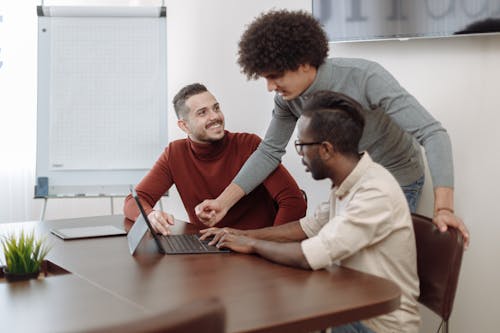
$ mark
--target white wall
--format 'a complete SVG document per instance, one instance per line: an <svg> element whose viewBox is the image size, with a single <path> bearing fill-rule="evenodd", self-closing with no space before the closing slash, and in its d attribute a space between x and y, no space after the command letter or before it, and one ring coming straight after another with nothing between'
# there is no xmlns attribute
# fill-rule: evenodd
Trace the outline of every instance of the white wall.
<svg viewBox="0 0 500 333"><path fill-rule="evenodd" d="M466 221L471 233L471 247L464 255L461 277L450 327L453 332L497 332L500 321L495 303L500 295L500 268L495 257L500 251L500 226L496 212L497 172L500 168L500 153L497 145L500 141L500 133L498 129L500 105L498 79L500 75L500 36L485 36L442 39L360 43L333 45L331 52L333 56L362 57L378 61L393 73L399 80L447 129L451 137L454 154L456 212ZM427 187L419 212L429 215L432 210L432 198L428 176ZM431 332L434 325L424 325L422 332ZM433 317L426 314L426 319Z"/></svg>
<svg viewBox="0 0 500 333"><path fill-rule="evenodd" d="M332 56L364 57L380 62L443 123L450 133L454 149L456 188L456 211L468 224L472 237L471 248L465 253L459 287L451 322L451 330L456 333L481 332L497 332L500 323L495 304L500 295L500 266L496 257L500 250L500 224L495 210L497 189L496 171L500 170L500 153L496 146L500 141L500 132L497 128L500 121L500 101L498 97L500 72L500 36L485 37L466 37L443 39L340 44L332 47ZM247 82L236 64L237 43L245 25L261 12L273 8L310 9L310 0L251 0L246 1L224 0L167 0L168 32L168 97L170 101L178 88L195 81L203 82L213 91L221 103L227 120L227 128L233 131L248 131L264 135L272 109L272 94L266 92L263 80ZM47 218L53 218L105 214L109 213L109 201L92 199L70 200L50 201ZM284 162L296 178L300 186L308 192L311 208L326 197L328 182L316 183L305 173L293 149L289 147ZM425 193L418 211L428 215L431 211L432 198L428 176ZM175 124L175 114L169 108L169 140L184 137ZM434 332L437 327L436 317L425 310L423 332ZM165 201L167 209L180 205L174 190L172 197ZM37 218L41 202L36 200L32 208L32 218ZM180 209L173 209L177 217L185 217L185 213ZM115 209L121 210L121 199L115 199Z"/></svg>

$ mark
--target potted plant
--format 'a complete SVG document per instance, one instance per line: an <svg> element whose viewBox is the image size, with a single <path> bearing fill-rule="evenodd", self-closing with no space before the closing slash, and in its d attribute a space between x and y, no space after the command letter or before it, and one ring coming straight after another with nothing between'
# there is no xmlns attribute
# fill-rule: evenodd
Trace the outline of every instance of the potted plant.
<svg viewBox="0 0 500 333"><path fill-rule="evenodd" d="M15 233L6 236L1 239L0 242L2 246L5 259L5 266L2 267L6 281L16 281L37 278L39 274L43 261L51 248L45 244L45 239L36 239L34 231L26 234L23 229L17 237Z"/></svg>

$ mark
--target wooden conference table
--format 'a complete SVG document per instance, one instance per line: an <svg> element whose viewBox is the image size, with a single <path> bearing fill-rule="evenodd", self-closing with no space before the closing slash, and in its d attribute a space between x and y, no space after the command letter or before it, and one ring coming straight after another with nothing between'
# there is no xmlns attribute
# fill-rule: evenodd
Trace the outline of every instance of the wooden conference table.
<svg viewBox="0 0 500 333"><path fill-rule="evenodd" d="M114 237L64 241L48 233L51 228L109 224L129 228L130 222L119 215L98 217L6 224L0 224L0 234L16 228L35 229L39 235L47 234L53 246L47 258L49 262L49 276L26 282L7 283L0 280L0 321L3 330L10 332L56 332L79 331L139 318L149 314L167 311L201 298L218 297L226 308L228 332L307 332L387 313L398 307L400 299L400 289L393 283L387 280L340 267L313 272L274 264L257 256L240 254L159 255L152 239L145 239L140 245L140 252L134 256L130 256L126 237ZM197 232L190 224L180 223L174 229L174 233L192 233Z"/></svg>

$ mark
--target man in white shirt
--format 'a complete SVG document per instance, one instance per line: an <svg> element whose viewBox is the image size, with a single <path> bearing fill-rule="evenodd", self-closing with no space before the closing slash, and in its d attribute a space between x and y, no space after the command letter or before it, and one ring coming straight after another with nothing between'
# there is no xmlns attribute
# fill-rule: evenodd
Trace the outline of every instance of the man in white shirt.
<svg viewBox="0 0 500 333"><path fill-rule="evenodd" d="M365 125L360 104L345 95L329 91L319 91L311 96L298 123L298 140L294 143L303 163L314 179L331 178L332 186L329 201L320 205L313 216L281 226L245 231L228 228L210 228L202 231L204 238L214 235L213 244L244 253L255 253L277 263L308 269L321 269L339 263L344 266L392 280L400 286L402 293L400 308L388 314L335 328L332 332L418 332L420 319L417 301L419 290L414 233L409 210L404 194L394 177L382 166L373 162L368 153L358 154L358 144Z"/></svg>

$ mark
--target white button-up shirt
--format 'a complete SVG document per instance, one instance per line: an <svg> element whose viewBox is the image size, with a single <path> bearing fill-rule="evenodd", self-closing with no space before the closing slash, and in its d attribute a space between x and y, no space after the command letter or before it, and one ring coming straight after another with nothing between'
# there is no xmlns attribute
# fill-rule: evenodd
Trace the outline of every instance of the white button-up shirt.
<svg viewBox="0 0 500 333"><path fill-rule="evenodd" d="M385 168L373 162L369 155L365 152L356 167L340 185L332 188L329 201L319 205L313 217L306 217L300 220L301 227L308 237L300 246L311 268L320 269L338 263L343 266L392 280L402 289L402 295L400 308L391 313L362 322L376 332L418 332L420 319L417 301L419 293L415 239L411 217L406 199L397 181Z"/></svg>

